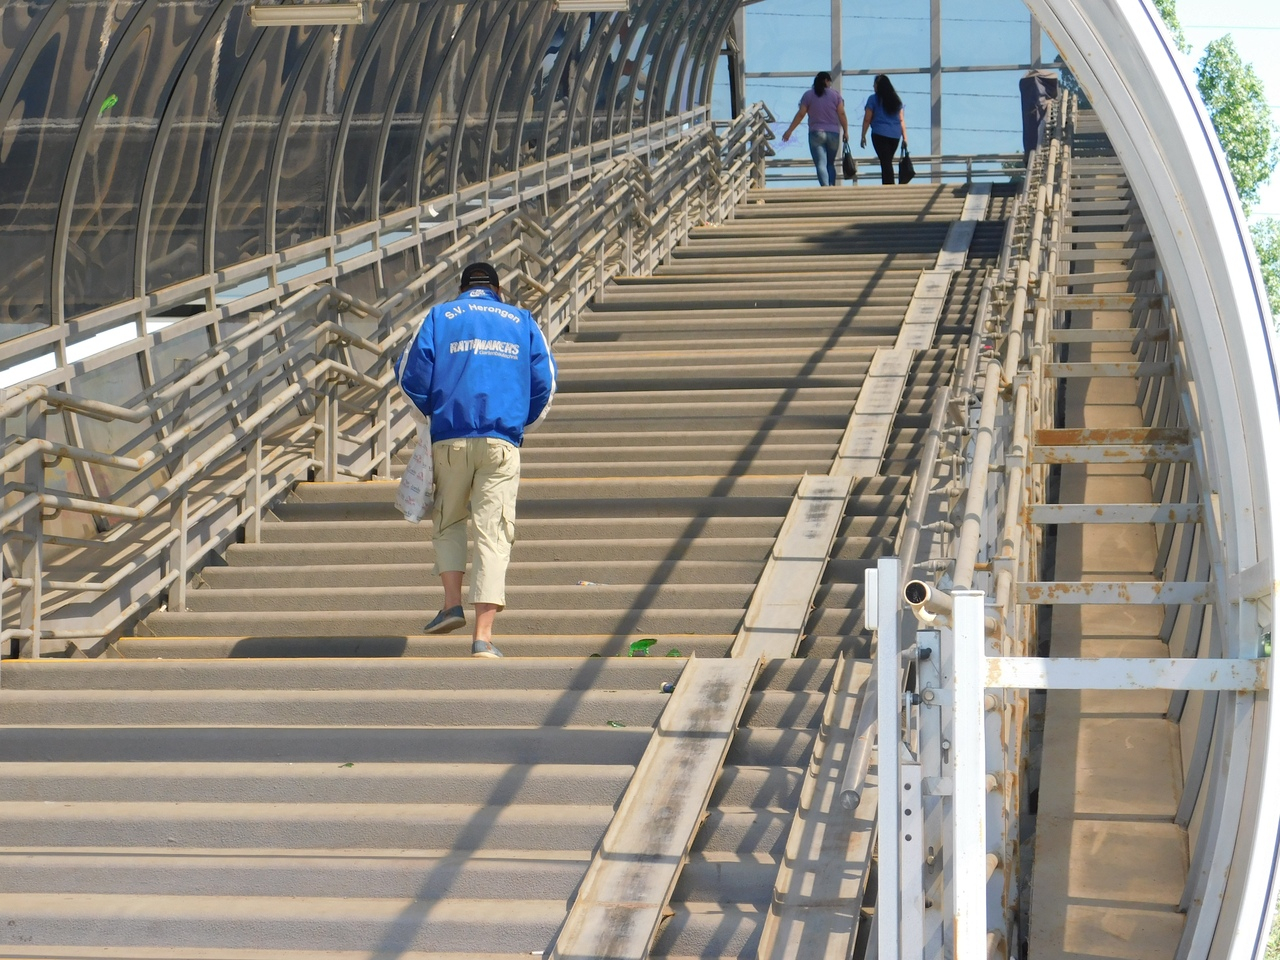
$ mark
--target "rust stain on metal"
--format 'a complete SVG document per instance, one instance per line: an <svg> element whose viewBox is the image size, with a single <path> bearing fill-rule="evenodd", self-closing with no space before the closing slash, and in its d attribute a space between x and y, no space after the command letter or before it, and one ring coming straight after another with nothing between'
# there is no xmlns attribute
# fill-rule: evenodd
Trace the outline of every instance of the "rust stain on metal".
<svg viewBox="0 0 1280 960"><path fill-rule="evenodd" d="M1162 444L1186 444L1190 442L1189 432L1184 428L1138 427L1133 428L1052 428L1036 430L1036 443L1043 445L1113 445Z"/></svg>

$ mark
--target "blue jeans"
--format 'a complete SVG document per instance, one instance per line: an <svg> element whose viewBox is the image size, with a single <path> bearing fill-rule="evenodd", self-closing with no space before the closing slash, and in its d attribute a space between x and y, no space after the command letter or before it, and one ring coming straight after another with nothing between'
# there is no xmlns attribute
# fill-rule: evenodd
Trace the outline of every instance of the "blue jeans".
<svg viewBox="0 0 1280 960"><path fill-rule="evenodd" d="M836 159L840 151L842 139L839 132L809 130L809 145L820 186L831 186L836 184Z"/></svg>

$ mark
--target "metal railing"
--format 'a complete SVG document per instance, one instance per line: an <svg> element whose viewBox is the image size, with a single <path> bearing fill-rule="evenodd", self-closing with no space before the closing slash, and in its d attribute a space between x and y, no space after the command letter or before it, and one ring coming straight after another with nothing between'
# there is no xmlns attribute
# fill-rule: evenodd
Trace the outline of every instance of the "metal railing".
<svg viewBox="0 0 1280 960"><path fill-rule="evenodd" d="M1006 181L1019 179L1026 174L1022 154L928 155L912 155L917 183L940 182L969 184L981 181ZM766 163L766 180L769 185L816 185L813 161L805 158L772 156ZM857 156L855 184L879 184L881 180L879 161L873 156Z"/></svg>
<svg viewBox="0 0 1280 960"><path fill-rule="evenodd" d="M858 721L858 745L865 748L869 729L902 731L903 755L893 772L881 767L881 898L877 908L882 960L897 956L1010 956L1020 924L1020 816L1028 797L1025 773L1031 689L1141 689L1169 691L1168 719L1195 717L1175 823L1188 830L1192 861L1180 909L1189 913L1178 957L1200 956L1222 904L1241 799L1230 791L1242 778L1254 692L1267 686L1265 664L1229 638L1218 520L1201 478L1208 476L1196 393L1178 324L1159 267L1118 271L1109 280L1129 280L1123 294L1067 294L1058 290L1072 181L1076 103L1064 94L1053 111L1049 142L1037 154L1011 217L1000 265L984 284L977 325L952 381L935 400L920 470L909 498L899 561L885 561L866 587L882 650L901 650L901 656L877 656L877 693ZM1142 465L1156 501L1132 521L1159 524L1153 580L1071 583L1045 578L1045 523L1036 510L1050 501L1055 464L1105 462L1108 457ZM1160 637L1170 649L1166 660L1040 658L1038 628L1043 603L1123 602L1164 605ZM1136 376L1143 427L1112 430L1057 427L1062 377ZM1069 362L1066 345L1090 340L1063 323L1071 309L1133 309L1136 323L1112 341L1132 345L1132 362ZM943 871L920 867L918 843L906 843L905 815L921 808L949 863ZM895 626L904 597L919 621ZM881 761L893 748L881 739Z"/></svg>
<svg viewBox="0 0 1280 960"><path fill-rule="evenodd" d="M4 579L0 584L0 651L17 641L19 656L34 657L71 645L92 648L162 600L172 610L184 610L188 579L209 556L237 536L256 542L268 507L301 479L356 480L390 477L393 456L413 431L395 384L393 367L427 304L452 291L462 264L483 256L499 265L505 288L538 316L550 338L574 328L582 307L616 274L650 272L697 224L721 222L763 174L769 113L760 105L717 134L700 113L672 139L669 121L646 131L658 147L639 155L623 149L574 172L572 162L546 164L533 200L554 188L565 196L544 222L519 189L519 175L499 178L512 192L508 202L495 199L499 185L487 184L466 193L487 196L472 215L463 194L434 202L449 213L449 241L417 277L374 304L327 283L273 284L266 305L255 295L237 310L221 310L219 342L153 380L142 393L119 405L79 393L40 385L9 388L0 404L6 425L0 543ZM145 342L129 347L149 363Z"/></svg>

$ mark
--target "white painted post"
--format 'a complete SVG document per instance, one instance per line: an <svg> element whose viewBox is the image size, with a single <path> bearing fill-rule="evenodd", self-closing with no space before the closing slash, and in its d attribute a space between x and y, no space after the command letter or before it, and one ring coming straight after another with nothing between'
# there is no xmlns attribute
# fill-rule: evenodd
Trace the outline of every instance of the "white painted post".
<svg viewBox="0 0 1280 960"><path fill-rule="evenodd" d="M878 830L879 840L877 921L878 925L878 960L899 960L900 905L899 900L899 865L900 809L894 798L899 797L899 768L900 645L898 627L899 590L899 561L895 558L881 558L877 565L875 597L866 596L866 605L876 604L877 641L875 650L878 736L877 763L878 787L881 801L878 805Z"/></svg>
<svg viewBox="0 0 1280 960"><path fill-rule="evenodd" d="M901 766L900 819L899 849L900 853L900 910L899 931L900 955L903 960L923 960L925 923L924 908L924 818L921 765L917 762L904 762Z"/></svg>
<svg viewBox="0 0 1280 960"><path fill-rule="evenodd" d="M986 960L987 905L986 790L985 711L985 594L980 591L958 591L954 592L954 672L953 815L955 960Z"/></svg>

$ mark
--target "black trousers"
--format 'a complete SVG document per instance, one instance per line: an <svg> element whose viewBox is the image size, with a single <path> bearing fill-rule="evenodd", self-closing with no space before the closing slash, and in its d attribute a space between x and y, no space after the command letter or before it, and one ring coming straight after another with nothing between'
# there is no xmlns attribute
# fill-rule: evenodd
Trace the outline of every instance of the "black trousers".
<svg viewBox="0 0 1280 960"><path fill-rule="evenodd" d="M873 148L880 162L882 178L882 184L891 185L895 183L894 158L898 148L899 139L880 135L873 132L871 136Z"/></svg>

